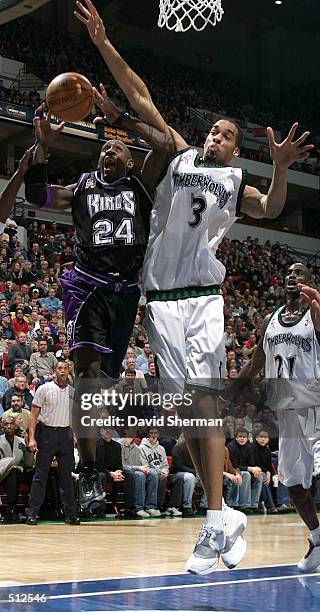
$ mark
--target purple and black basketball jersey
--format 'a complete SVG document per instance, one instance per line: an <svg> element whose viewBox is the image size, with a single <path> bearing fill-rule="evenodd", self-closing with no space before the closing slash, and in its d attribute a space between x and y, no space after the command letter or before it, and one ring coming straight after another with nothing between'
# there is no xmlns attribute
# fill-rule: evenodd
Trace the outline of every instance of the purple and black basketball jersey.
<svg viewBox="0 0 320 612"><path fill-rule="evenodd" d="M136 278L142 266L149 234L149 222L152 203L151 196L139 177L135 176L123 177L111 183L105 183L100 177L99 171L81 175L78 183L75 189L72 204L72 214L77 236L77 256L79 264L94 273L116 275L120 279L131 279Z"/></svg>

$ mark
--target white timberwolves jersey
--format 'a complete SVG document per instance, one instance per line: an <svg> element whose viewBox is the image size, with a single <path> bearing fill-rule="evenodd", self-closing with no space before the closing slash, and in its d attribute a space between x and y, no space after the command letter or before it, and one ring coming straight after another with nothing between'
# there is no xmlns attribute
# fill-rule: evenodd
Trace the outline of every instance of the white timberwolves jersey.
<svg viewBox="0 0 320 612"><path fill-rule="evenodd" d="M310 310L306 310L294 324L285 323L282 319L282 314L287 307L283 306L272 315L265 332L263 347L266 356L265 369L265 376L267 380L268 395L272 392L272 400L277 404L271 407L278 408L293 407L291 408L314 406L320 403L320 347L311 317Z"/></svg>
<svg viewBox="0 0 320 612"><path fill-rule="evenodd" d="M194 148L189 148L177 153L169 164L165 175L157 187L154 207L151 214L150 235L143 268L143 284L145 290L166 290L196 286L221 285L225 276L225 267L215 256L215 252L224 235L240 215L240 206L245 183L246 172L239 168L225 167L201 164L198 151Z"/></svg>

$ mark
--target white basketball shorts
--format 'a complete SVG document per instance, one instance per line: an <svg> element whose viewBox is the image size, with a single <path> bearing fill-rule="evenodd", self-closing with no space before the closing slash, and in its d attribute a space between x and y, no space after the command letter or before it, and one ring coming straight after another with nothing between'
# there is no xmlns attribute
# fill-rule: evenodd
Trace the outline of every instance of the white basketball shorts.
<svg viewBox="0 0 320 612"><path fill-rule="evenodd" d="M279 460L278 469L280 481L286 486L302 485L304 489L309 489L311 485L314 466L313 446L316 440L320 438L319 423L319 407L311 407L313 408L287 409L278 411L279 440Z"/></svg>
<svg viewBox="0 0 320 612"><path fill-rule="evenodd" d="M196 386L221 390L225 371L224 320L223 308L224 302L221 295L210 295L167 301L152 301L147 304L145 322L152 350L156 357L160 379L161 391L183 393L186 383Z"/></svg>

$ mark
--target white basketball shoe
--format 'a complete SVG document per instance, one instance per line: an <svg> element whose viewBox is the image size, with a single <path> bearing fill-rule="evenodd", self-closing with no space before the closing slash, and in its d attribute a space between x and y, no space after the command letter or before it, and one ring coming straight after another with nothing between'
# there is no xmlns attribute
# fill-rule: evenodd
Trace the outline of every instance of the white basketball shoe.
<svg viewBox="0 0 320 612"><path fill-rule="evenodd" d="M226 541L225 546L221 554L221 559L228 569L232 569L238 565L246 553L246 541L243 536L247 523L247 518L245 514L241 512L228 507L229 506L223 505Z"/></svg>
<svg viewBox="0 0 320 612"><path fill-rule="evenodd" d="M224 530L218 530L213 525L205 524L201 527L197 543L192 554L189 558L186 565L186 571L191 572L189 573L204 575L212 573L217 568L221 554L226 544L226 536Z"/></svg>
<svg viewBox="0 0 320 612"><path fill-rule="evenodd" d="M297 566L299 571L304 573L313 571L317 569L320 565L320 541L315 544L309 538L309 549L305 556L300 560Z"/></svg>

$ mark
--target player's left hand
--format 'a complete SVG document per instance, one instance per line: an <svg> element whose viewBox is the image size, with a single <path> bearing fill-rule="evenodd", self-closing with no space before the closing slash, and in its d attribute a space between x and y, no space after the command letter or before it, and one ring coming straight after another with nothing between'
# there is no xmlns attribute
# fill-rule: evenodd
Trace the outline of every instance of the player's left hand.
<svg viewBox="0 0 320 612"><path fill-rule="evenodd" d="M298 284L298 288L301 292L301 296L307 301L310 307L310 311L313 323L316 331L320 332L320 292L314 288L302 284Z"/></svg>
<svg viewBox="0 0 320 612"><path fill-rule="evenodd" d="M100 91L93 87L94 93L94 97L95 105L104 113L104 117L97 117L93 120L95 125L106 122L111 125L114 123L121 113L117 106L112 102L107 93L105 88L101 82L100 85Z"/></svg>
<svg viewBox="0 0 320 612"><path fill-rule="evenodd" d="M297 140L293 141L299 123L294 123L289 132L287 137L280 143L275 143L274 132L271 127L267 127L267 132L269 141L270 155L271 158L277 167L281 169L287 169L294 163L298 161L303 161L309 157L309 153L314 147L314 145L304 145L304 143L309 136L310 132L304 132Z"/></svg>
<svg viewBox="0 0 320 612"><path fill-rule="evenodd" d="M76 0L76 4L80 12L74 10L74 14L77 19L86 25L88 32L93 43L98 46L103 43L106 38L106 33L104 24L100 16L93 3L89 0L85 0L86 8L80 1Z"/></svg>

